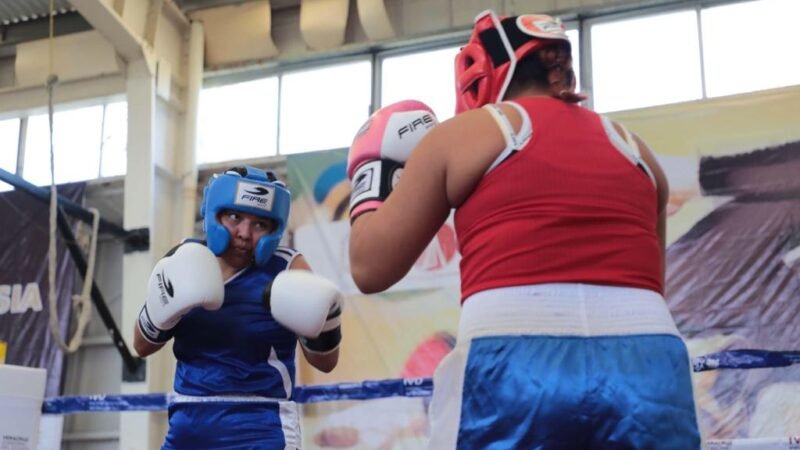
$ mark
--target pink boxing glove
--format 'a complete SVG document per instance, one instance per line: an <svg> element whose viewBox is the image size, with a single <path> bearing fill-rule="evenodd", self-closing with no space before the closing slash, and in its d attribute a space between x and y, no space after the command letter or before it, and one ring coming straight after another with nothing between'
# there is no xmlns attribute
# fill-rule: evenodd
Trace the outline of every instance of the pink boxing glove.
<svg viewBox="0 0 800 450"><path fill-rule="evenodd" d="M414 100L405 100L384 107L375 112L359 130L352 143L348 157L347 173L352 182L352 189L350 197L350 216L351 224L360 214L377 209L389 195L396 183L409 156L420 140L438 121L431 108L422 102Z"/></svg>

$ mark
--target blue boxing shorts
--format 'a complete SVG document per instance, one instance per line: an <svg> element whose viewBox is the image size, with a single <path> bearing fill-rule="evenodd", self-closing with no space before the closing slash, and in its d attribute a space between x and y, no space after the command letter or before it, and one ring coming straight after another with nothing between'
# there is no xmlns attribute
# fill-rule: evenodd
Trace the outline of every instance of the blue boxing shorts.
<svg viewBox="0 0 800 450"><path fill-rule="evenodd" d="M456 348L441 362L434 376L434 394L429 413L431 426L430 450L471 449L494 450L605 450L618 449L699 450L701 445L695 410L688 353L662 297L657 293L642 289L574 284L547 284L496 289L480 292L466 299L463 307Z"/></svg>
<svg viewBox="0 0 800 450"><path fill-rule="evenodd" d="M292 450L301 448L300 418L297 406L293 401L278 400L252 396L221 396L199 397L176 394L169 409L169 429L161 450ZM253 403L258 400L268 400L267 402Z"/></svg>

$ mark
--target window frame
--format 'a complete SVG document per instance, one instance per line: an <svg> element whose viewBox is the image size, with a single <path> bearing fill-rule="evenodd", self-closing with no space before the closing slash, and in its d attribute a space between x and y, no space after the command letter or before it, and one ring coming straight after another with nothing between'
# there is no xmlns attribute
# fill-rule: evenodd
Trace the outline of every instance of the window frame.
<svg viewBox="0 0 800 450"><path fill-rule="evenodd" d="M585 105L594 111L594 83L594 68L592 63L593 51L592 46L593 42L591 28L596 25L617 22L686 11L693 11L695 15L697 28L699 49L697 56L699 60L701 79L701 98L691 101L706 100L705 79L703 70L703 37L700 25L700 11L704 4L703 0L691 4L681 3L670 5L661 5L636 8L621 12L614 12L588 16L580 22L580 28L579 39L581 43L581 73L586 76L581 78L583 91L589 95ZM612 113L662 106L666 104L654 104L628 109L610 111L606 113Z"/></svg>

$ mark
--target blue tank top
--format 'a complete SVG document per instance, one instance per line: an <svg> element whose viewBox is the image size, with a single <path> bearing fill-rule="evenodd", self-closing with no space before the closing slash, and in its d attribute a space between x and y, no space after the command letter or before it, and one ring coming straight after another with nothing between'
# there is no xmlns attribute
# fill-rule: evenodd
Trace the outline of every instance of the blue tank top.
<svg viewBox="0 0 800 450"><path fill-rule="evenodd" d="M207 311L201 308L194 309L184 316L175 328L173 349L177 362L173 389L178 393L192 396L249 395L290 400L295 380L295 353L297 341L296 335L276 322L263 302L264 290L279 272L285 269L297 254L294 250L279 246L265 268L252 266L243 270L225 282L224 303L218 311ZM170 406L170 428L163 448L219 448L224 441L226 448L236 448L249 442L260 442L259 446L245 448L262 448L260 444L279 445L283 441L282 422L283 409L278 405L206 404L189 403ZM247 431L240 428L249 423Z"/></svg>

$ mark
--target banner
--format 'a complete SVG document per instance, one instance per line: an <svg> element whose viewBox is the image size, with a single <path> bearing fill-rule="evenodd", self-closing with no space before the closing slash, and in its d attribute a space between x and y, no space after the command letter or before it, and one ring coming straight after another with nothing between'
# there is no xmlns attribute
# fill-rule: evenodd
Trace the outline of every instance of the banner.
<svg viewBox="0 0 800 450"><path fill-rule="evenodd" d="M800 203L800 92L800 88L794 87L620 113L613 116L643 138L656 152L670 182L667 231L666 300L693 357L727 350L749 348L787 351L800 349ZM693 374L698 419L704 439L764 438L797 435L800 425L800 373L795 366L766 369L709 371Z"/></svg>
<svg viewBox="0 0 800 450"><path fill-rule="evenodd" d="M796 350L800 347L799 307L800 291L800 269L786 258L800 243L800 150L800 141L732 155L702 157L693 169L687 161L683 171L698 174L696 195L683 198L681 207L675 200L671 212L677 216L683 207L692 208L706 202L706 212L669 246L667 253L667 302L693 356L734 349ZM792 367L758 370L724 370L695 373L695 392L701 426L707 438L729 438L783 436L800 429L800 372Z"/></svg>
<svg viewBox="0 0 800 450"><path fill-rule="evenodd" d="M350 183L345 174L346 150L338 150L288 156L289 187L294 197L289 227L291 245L302 252L315 272L334 280L346 294L343 316L343 338L339 366L330 374L319 373L301 360L298 378L300 384L321 384L393 378L431 377L436 366L454 345L459 313L460 284L458 270L459 256L451 218L440 230L406 277L383 294L361 295L350 276L348 257ZM373 449L424 449L427 441L427 398L387 398L378 400L324 403L303 405L304 448L311 450L332 448Z"/></svg>
<svg viewBox="0 0 800 450"><path fill-rule="evenodd" d="M46 396L60 395L64 355L51 335L49 323L48 287L49 205L19 190L0 193L0 251L0 341L5 342L5 364L43 368L47 369ZM66 335L71 313L73 282L77 278L73 262L58 231L56 281L59 322L62 335ZM85 184L76 183L57 187L59 195L78 203L82 202Z"/></svg>

